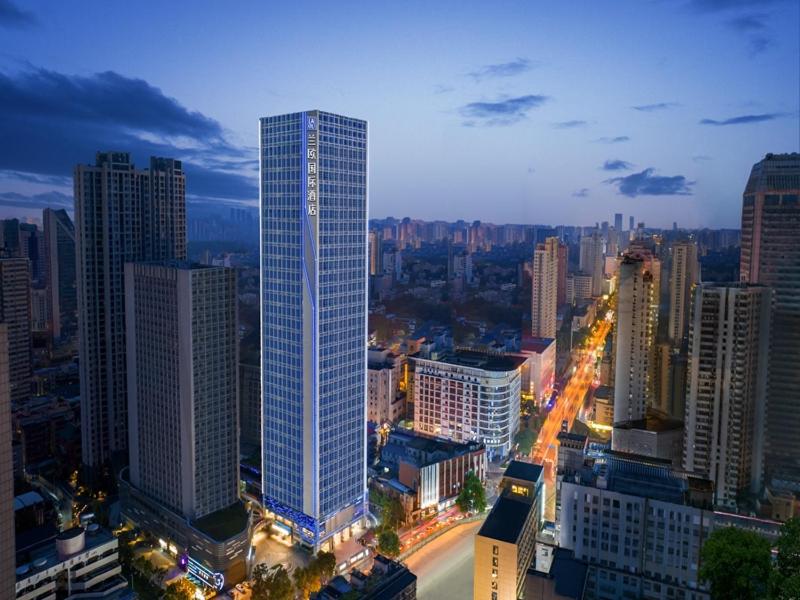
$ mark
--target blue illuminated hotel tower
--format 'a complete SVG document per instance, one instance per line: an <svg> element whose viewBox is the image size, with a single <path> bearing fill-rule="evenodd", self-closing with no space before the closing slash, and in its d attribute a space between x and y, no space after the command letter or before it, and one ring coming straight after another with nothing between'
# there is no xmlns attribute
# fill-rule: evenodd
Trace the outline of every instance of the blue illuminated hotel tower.
<svg viewBox="0 0 800 600"><path fill-rule="evenodd" d="M265 506L291 531L295 540L317 549L353 534L352 526L364 518L366 506L366 432L365 428L367 281L367 122L320 111L308 111L260 119L261 294L263 427L262 444L262 480Z"/></svg>

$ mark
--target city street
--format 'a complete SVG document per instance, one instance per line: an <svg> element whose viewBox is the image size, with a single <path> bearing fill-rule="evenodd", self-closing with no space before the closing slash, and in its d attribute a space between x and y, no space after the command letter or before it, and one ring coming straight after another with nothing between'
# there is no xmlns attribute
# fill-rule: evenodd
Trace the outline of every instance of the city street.
<svg viewBox="0 0 800 600"><path fill-rule="evenodd" d="M603 350L606 337L611 329L611 321L606 318L598 318L592 332L587 338L586 346L572 374L558 398L555 406L550 410L542 427L531 455L533 462L544 465L546 490L546 498L545 519L555 520L555 480L558 448L557 437L562 428L563 423L567 420L567 429L571 428L573 423L583 406L584 399L595 378L595 366L596 358Z"/></svg>
<svg viewBox="0 0 800 600"><path fill-rule="evenodd" d="M458 526L427 544L404 561L410 570L417 575L417 599L422 600L461 600L472 597L473 573L474 537L482 524L482 520Z"/></svg>

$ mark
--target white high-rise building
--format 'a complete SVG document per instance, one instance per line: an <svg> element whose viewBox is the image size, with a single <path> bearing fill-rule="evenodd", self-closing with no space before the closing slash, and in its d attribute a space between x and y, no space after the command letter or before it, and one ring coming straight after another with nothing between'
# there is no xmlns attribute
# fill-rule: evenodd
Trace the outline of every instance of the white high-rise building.
<svg viewBox="0 0 800 600"><path fill-rule="evenodd" d="M238 501L238 335L236 273L234 269L196 265L178 261L126 264L125 272L129 426L130 483L151 498L189 519L195 520L230 506Z"/></svg>
<svg viewBox="0 0 800 600"><path fill-rule="evenodd" d="M699 267L697 255L697 247L694 242L688 241L676 243L673 247L670 277L670 297L668 331L669 337L673 345L680 346L687 335L688 331L692 289L699 281Z"/></svg>
<svg viewBox="0 0 800 600"><path fill-rule="evenodd" d="M592 295L598 297L602 295L604 272L604 244L603 239L599 232L595 232L590 235L582 237L580 243L580 255L579 266L580 270L592 276Z"/></svg>
<svg viewBox="0 0 800 600"><path fill-rule="evenodd" d="M704 284L696 288L690 332L690 348L685 419L684 468L714 481L715 504L728 508L736 508L736 497L743 492L757 493L760 489L763 464L764 437L772 292L769 288L757 285L735 284L722 285Z"/></svg>
<svg viewBox="0 0 800 600"><path fill-rule="evenodd" d="M75 223L78 304L81 407L82 463L89 468L107 464L116 456L123 465L127 460L128 431L124 279L124 263L151 260L186 259L185 178L180 160L151 157L149 170L137 170L126 152L98 152L95 165L78 165L74 171Z"/></svg>
<svg viewBox="0 0 800 600"><path fill-rule="evenodd" d="M352 536L367 510L366 453L368 231L367 226L367 122L358 119L315 110L262 118L260 124L261 180L261 294L263 429L263 490L265 507L291 528L293 539L316 550ZM399 272L402 265L398 251L393 267Z"/></svg>
<svg viewBox="0 0 800 600"><path fill-rule="evenodd" d="M621 259L618 278L617 318L614 343L615 351L615 372L614 423L643 419L651 398L653 355L656 319L653 309L655 285L653 275L646 267L645 259L639 256L627 255Z"/></svg>
<svg viewBox="0 0 800 600"><path fill-rule="evenodd" d="M557 330L558 277L559 259L559 240L555 237L550 237L542 244L538 244L534 252L533 263L532 298L532 311L531 315L532 329L532 335L536 337L555 338Z"/></svg>

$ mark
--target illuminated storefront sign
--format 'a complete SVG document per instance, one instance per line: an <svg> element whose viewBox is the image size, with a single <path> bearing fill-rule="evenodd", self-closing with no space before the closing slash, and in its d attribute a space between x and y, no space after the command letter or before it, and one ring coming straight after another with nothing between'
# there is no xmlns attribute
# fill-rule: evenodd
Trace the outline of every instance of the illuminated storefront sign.
<svg viewBox="0 0 800 600"><path fill-rule="evenodd" d="M203 585L219 591L223 589L225 580L223 573L213 572L197 561L185 554L179 557L178 563L179 567L187 573L191 579Z"/></svg>

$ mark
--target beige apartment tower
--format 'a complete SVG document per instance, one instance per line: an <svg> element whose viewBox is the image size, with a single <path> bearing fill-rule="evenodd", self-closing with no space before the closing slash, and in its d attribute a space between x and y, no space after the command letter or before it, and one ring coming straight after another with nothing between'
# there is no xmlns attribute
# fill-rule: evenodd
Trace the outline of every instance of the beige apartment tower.
<svg viewBox="0 0 800 600"><path fill-rule="evenodd" d="M533 337L555 338L557 329L558 284L559 270L559 239L551 236L542 244L538 244L534 252L533 263L532 298L532 333Z"/></svg>

